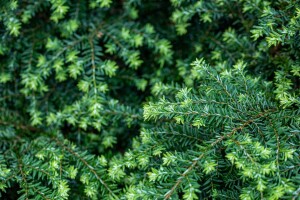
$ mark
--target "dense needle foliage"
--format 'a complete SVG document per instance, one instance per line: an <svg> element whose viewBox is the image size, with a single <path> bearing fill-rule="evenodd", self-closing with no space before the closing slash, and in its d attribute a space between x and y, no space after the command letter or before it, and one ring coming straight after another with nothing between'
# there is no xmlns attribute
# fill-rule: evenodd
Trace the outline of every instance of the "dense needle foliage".
<svg viewBox="0 0 300 200"><path fill-rule="evenodd" d="M189 199L300 199L300 58L300 0L212 0L164 0L158 1L134 0L1 0L0 5L0 199Z"/></svg>

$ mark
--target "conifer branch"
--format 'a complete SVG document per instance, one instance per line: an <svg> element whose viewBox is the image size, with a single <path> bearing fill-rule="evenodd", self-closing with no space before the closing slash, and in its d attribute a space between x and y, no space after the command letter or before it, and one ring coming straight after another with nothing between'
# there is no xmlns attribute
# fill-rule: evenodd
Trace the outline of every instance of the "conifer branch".
<svg viewBox="0 0 300 200"><path fill-rule="evenodd" d="M55 142L64 149L66 150L80 160L89 170L99 181L107 190L115 199L119 199L116 195L109 187L107 183L101 178L100 177L93 167L84 159L77 153L68 147L63 144L58 140L55 138L54 137Z"/></svg>
<svg viewBox="0 0 300 200"><path fill-rule="evenodd" d="M207 147L205 151L207 152L207 150L213 147L224 140L225 138L229 138L237 132L243 130L246 126L250 125L253 121L262 117L265 115L275 111L275 109L271 109L260 113L252 119L249 120L240 126L235 128L229 133L224 135L216 140L215 142L211 143L209 147ZM180 176L173 187L164 195L164 199L169 199L172 195L176 189L181 183L184 179L193 169L197 164L199 160L203 158L205 155L205 153L202 153L199 157L195 158L192 163L183 174L180 175Z"/></svg>

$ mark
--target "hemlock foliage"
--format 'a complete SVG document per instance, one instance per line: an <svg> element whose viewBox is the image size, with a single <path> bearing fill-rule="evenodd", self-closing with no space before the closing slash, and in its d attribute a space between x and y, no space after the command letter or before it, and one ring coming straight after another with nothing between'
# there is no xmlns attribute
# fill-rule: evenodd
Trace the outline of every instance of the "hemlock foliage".
<svg viewBox="0 0 300 200"><path fill-rule="evenodd" d="M141 144L125 155L124 165L139 171L143 171L149 176L135 180L138 184L131 187L127 196L131 195L143 199L202 199L209 196L218 199L278 199L283 197L291 199L296 198L299 185L299 158L296 153L299 149L299 110L279 109L276 104L269 99L266 94L270 91L269 83L247 76L244 71L245 65L241 62L234 65L232 69L226 67L221 69L219 73L201 60L196 60L193 65L190 79L194 81L194 86L189 88L186 87L164 91L166 95L156 102L144 105L144 119L158 122L152 127L143 129L141 133ZM135 161L146 160L135 167Z"/></svg>
<svg viewBox="0 0 300 200"><path fill-rule="evenodd" d="M210 199L300 199L299 157L300 109L299 81L300 73L299 52L300 2L289 0L266 1L262 0L186 0L154 1L132 0L121 1L105 0L29 0L25 1L5 0L0 2L0 199Z"/></svg>

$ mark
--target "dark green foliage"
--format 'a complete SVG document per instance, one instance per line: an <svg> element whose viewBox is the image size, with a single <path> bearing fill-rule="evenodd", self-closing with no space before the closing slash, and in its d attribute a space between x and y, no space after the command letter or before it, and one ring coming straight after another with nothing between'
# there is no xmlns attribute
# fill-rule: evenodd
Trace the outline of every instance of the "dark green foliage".
<svg viewBox="0 0 300 200"><path fill-rule="evenodd" d="M300 1L286 0L267 1L259 0L217 0L211 1L189 0L152 1L140 0L1 0L0 5L0 198L7 199L200 199L208 198L221 199L298 199L300 195L299 169L300 73L299 53Z"/></svg>

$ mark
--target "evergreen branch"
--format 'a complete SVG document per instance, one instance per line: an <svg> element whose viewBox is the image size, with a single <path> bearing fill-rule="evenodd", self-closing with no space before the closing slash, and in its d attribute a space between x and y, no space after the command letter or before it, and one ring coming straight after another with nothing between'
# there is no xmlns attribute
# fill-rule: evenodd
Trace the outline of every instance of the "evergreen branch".
<svg viewBox="0 0 300 200"><path fill-rule="evenodd" d="M58 140L59 139L54 138L54 141L60 146L64 149L66 150L81 161L90 171L90 172L94 174L95 176L100 182L107 190L115 199L119 199L113 191L109 188L108 184L104 182L104 181L98 174L90 164L77 153L68 147L66 146Z"/></svg>
<svg viewBox="0 0 300 200"><path fill-rule="evenodd" d="M224 135L215 141L216 142L211 143L209 147L207 148L211 148L216 145L222 141L226 138L228 138L235 134L238 131L242 130L247 126L257 119L264 116L265 115L270 113L271 112L275 111L275 109L270 109L272 110L267 110L258 114L258 115L253 118L254 119L249 120L240 126L235 128L229 133ZM182 174L180 176L173 187L163 196L165 196L164 199L169 199L176 189L188 174L191 172L198 162L198 161L204 157L205 153L204 153L199 156L200 157L195 158L189 168Z"/></svg>

